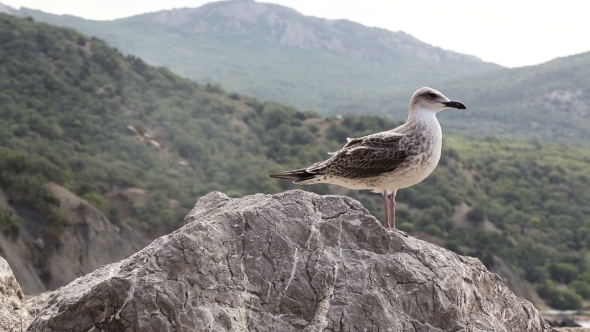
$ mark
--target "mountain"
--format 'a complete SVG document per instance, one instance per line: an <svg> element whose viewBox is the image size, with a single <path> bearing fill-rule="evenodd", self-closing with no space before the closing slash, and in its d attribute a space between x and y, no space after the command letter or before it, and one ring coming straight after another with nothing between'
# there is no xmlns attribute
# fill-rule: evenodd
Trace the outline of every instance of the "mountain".
<svg viewBox="0 0 590 332"><path fill-rule="evenodd" d="M145 239L167 234L183 225L183 218L200 196L217 189L234 198L257 193L276 193L297 187L293 183L268 178L266 174L302 167L327 157L326 152L338 149L349 138L397 127L400 123L384 117L351 115L325 118L284 105L226 92L217 86L197 84L166 69L153 67L133 56L125 56L102 41L71 30L0 13L0 206L0 254L14 267L18 279L27 274L35 287L54 288L98 264L104 264L100 254L119 250L122 256ZM557 308L579 308L590 295L590 265L585 252L590 248L590 209L590 150L541 142L502 142L492 138L481 140L446 135L442 159L435 172L422 183L398 192L398 221L400 229L460 253L478 257L491 269L504 275L531 283L548 304ZM358 199L368 210L382 220L378 195L323 185L299 187L322 194L344 194Z"/></svg>
<svg viewBox="0 0 590 332"><path fill-rule="evenodd" d="M74 28L88 35L101 38L125 53L141 57L151 64L168 67L174 72L200 83L218 83L231 91L292 105L301 109L313 109L323 114L374 113L386 114L392 107L375 108L375 100L386 95L390 102L405 108L410 94L420 86L435 85L447 80L502 68L497 65L484 62L475 57L441 49L422 42L406 33L368 27L346 20L328 20L303 15L292 9L278 5L240 0L213 2L198 8L187 8L163 11L110 21L94 21L66 15L58 16L31 9L23 8L13 13L53 24Z"/></svg>

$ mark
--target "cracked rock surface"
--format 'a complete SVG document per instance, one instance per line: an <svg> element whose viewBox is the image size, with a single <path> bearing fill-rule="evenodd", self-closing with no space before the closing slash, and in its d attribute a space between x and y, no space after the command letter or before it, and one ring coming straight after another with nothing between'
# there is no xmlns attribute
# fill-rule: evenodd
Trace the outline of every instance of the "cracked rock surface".
<svg viewBox="0 0 590 332"><path fill-rule="evenodd" d="M0 331L23 331L29 325L32 320L32 316L27 311L24 307L24 296L19 285L16 280L11 269L5 259L0 256Z"/></svg>
<svg viewBox="0 0 590 332"><path fill-rule="evenodd" d="M389 232L355 200L339 196L324 196L296 190L274 195L255 195L233 200L218 191L202 197L186 218L188 224L171 234L160 238L128 259L102 267L62 288L37 317L28 331L337 331L552 331L530 303L514 295L496 274L489 273L479 260L459 255L435 245L411 237L405 238Z"/></svg>

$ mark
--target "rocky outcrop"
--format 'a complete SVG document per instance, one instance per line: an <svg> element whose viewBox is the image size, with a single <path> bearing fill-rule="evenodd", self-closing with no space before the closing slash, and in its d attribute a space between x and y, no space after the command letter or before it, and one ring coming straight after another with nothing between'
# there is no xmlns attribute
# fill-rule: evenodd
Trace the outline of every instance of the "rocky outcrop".
<svg viewBox="0 0 590 332"><path fill-rule="evenodd" d="M31 315L23 307L24 296L7 262L0 256L0 331L23 331L29 325L32 320Z"/></svg>
<svg viewBox="0 0 590 332"><path fill-rule="evenodd" d="M29 207L9 204L0 191L0 206L20 216L25 222L17 238L10 237L0 233L0 253L9 263L24 292L28 294L37 294L63 286L78 277L88 274L103 265L121 260L130 256L144 247L150 242L125 224L116 224L111 221L98 209L65 188L54 183L48 183L48 188L53 195L60 200L60 208L68 219L69 224L60 235L61 245L51 250L45 249L43 239L46 235L40 231L47 222L42 214ZM43 267L30 258L33 256L43 256Z"/></svg>
<svg viewBox="0 0 590 332"><path fill-rule="evenodd" d="M29 331L117 331L121 330L140 331L358 331L551 331L549 327L530 303L516 296L504 286L500 277L487 271L479 260L459 255L435 245L411 237L405 238L389 232L355 200L338 196L322 196L298 190L274 195L255 195L233 200L220 193L211 193L201 198L187 217L188 224L171 234L160 238L130 258L105 266L63 287L31 324Z"/></svg>

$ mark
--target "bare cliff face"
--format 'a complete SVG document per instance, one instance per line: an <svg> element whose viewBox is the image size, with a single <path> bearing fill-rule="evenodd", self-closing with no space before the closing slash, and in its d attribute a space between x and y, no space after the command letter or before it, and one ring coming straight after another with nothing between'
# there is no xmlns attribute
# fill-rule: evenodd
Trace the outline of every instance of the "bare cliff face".
<svg viewBox="0 0 590 332"><path fill-rule="evenodd" d="M350 331L354 330L419 331L551 331L549 327L530 303L516 296L504 286L500 277L489 272L477 259L461 256L437 246L411 237L406 238L387 232L356 200L338 196L322 196L298 190L275 195L254 195L235 200L215 192L202 197L187 217L188 225L157 240L136 254L117 263L104 266L90 274L77 279L57 292L31 325L29 331L139 330L144 331Z"/></svg>
<svg viewBox="0 0 590 332"><path fill-rule="evenodd" d="M60 235L60 245L55 248L46 248L46 236L39 231L46 221L42 215L26 208L13 206L0 194L0 205L21 216L26 222L27 227L22 229L20 233L16 238L0 233L0 256L4 257L10 265L25 294L36 294L61 287L78 277L88 274L104 264L115 262L128 257L142 248L150 242L127 226L114 224L100 211L68 190L56 184L48 184L49 188L53 195L60 200L60 207L68 219L70 223Z"/></svg>

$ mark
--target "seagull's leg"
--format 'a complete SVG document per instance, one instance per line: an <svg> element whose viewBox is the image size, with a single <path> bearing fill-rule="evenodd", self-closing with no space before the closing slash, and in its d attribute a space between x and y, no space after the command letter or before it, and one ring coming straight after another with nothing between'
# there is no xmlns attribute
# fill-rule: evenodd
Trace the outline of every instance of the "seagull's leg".
<svg viewBox="0 0 590 332"><path fill-rule="evenodd" d="M391 193L389 193L388 196L387 205L388 203L388 230L394 230L394 217L395 217L392 213L391 207L392 201L392 197L393 197Z"/></svg>
<svg viewBox="0 0 590 332"><path fill-rule="evenodd" d="M395 192L396 194L395 190L392 194L390 194L388 202L389 208L389 216L390 214L389 220L390 218L389 225L389 229L391 230L395 230Z"/></svg>
<svg viewBox="0 0 590 332"><path fill-rule="evenodd" d="M384 225L385 227L389 227L388 207L388 196L386 191L385 190L382 194L382 199L384 214L385 219L384 221Z"/></svg>
<svg viewBox="0 0 590 332"><path fill-rule="evenodd" d="M402 235L407 237L409 235L405 232L397 229L395 225L395 208L396 204L395 199L397 191L398 190L394 190L391 196L390 204L391 226L390 228L394 231L398 232Z"/></svg>

